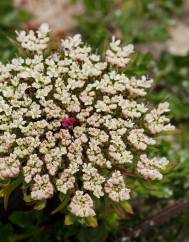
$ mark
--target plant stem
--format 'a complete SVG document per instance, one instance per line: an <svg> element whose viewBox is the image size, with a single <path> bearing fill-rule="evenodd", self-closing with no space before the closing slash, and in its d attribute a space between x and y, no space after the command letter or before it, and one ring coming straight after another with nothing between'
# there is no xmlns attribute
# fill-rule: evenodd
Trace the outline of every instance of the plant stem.
<svg viewBox="0 0 189 242"><path fill-rule="evenodd" d="M172 205L169 205L164 208L155 215L147 218L145 219L138 225L133 228L131 228L127 230L122 233L122 237L133 238L135 238L140 236L143 234L145 234L150 231L152 227L157 226L163 224L169 220L170 219L181 213L185 210L189 208L189 197L185 197L177 201Z"/></svg>

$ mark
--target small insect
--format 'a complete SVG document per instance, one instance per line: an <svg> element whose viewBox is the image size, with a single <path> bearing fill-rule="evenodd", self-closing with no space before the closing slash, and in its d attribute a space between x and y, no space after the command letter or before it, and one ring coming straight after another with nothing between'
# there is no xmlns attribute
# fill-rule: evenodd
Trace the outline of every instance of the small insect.
<svg viewBox="0 0 189 242"><path fill-rule="evenodd" d="M152 80L151 79L149 75L146 75L146 80L148 81Z"/></svg>
<svg viewBox="0 0 189 242"><path fill-rule="evenodd" d="M30 95L30 96L34 94L37 90L36 88L31 86L32 87L28 87L25 91L26 94Z"/></svg>

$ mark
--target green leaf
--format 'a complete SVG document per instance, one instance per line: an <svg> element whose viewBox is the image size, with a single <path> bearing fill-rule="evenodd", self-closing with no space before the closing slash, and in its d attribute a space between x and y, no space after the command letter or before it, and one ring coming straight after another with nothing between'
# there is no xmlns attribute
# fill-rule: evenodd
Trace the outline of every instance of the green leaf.
<svg viewBox="0 0 189 242"><path fill-rule="evenodd" d="M72 225L74 223L75 219L75 217L71 214L69 214L65 216L64 224L67 225Z"/></svg>
<svg viewBox="0 0 189 242"><path fill-rule="evenodd" d="M37 210L43 210L45 208L46 204L46 200L42 200L40 201L39 201L35 204L34 209Z"/></svg>
<svg viewBox="0 0 189 242"><path fill-rule="evenodd" d="M133 208L132 207L129 202L125 201L121 203L121 205L125 210L126 211L130 214L134 214Z"/></svg>
<svg viewBox="0 0 189 242"><path fill-rule="evenodd" d="M86 219L84 218L77 217L77 221L81 224L84 225L86 223Z"/></svg>
<svg viewBox="0 0 189 242"><path fill-rule="evenodd" d="M65 197L62 202L56 209L51 212L51 215L53 215L58 212L64 209L70 200L70 195L69 195L65 196Z"/></svg>
<svg viewBox="0 0 189 242"><path fill-rule="evenodd" d="M121 219L126 219L127 216L125 211L121 205L119 204L113 204L114 209L116 213L119 217Z"/></svg>
<svg viewBox="0 0 189 242"><path fill-rule="evenodd" d="M10 195L21 183L22 180L19 176L16 180L9 184L3 187L2 192L4 199L4 209L6 210L8 206L8 202Z"/></svg>
<svg viewBox="0 0 189 242"><path fill-rule="evenodd" d="M27 203L32 202L32 200L31 195L24 194L23 200Z"/></svg>
<svg viewBox="0 0 189 242"><path fill-rule="evenodd" d="M21 228L28 228L29 231L31 231L32 227L35 227L38 223L39 221L37 217L38 217L36 212L28 212L18 211L14 211L13 214L12 212L8 218L11 223L16 225L20 227Z"/></svg>
<svg viewBox="0 0 189 242"><path fill-rule="evenodd" d="M173 161L175 162L170 162L163 171L163 174L167 174L168 173L174 169L178 166L180 162L178 161Z"/></svg>
<svg viewBox="0 0 189 242"><path fill-rule="evenodd" d="M96 217L90 216L86 218L86 219L87 226L94 228L95 228L99 225L98 224Z"/></svg>

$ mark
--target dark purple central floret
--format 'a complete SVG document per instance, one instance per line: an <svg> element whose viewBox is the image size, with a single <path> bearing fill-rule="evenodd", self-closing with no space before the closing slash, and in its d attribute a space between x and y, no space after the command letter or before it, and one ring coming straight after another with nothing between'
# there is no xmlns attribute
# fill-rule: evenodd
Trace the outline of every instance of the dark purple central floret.
<svg viewBox="0 0 189 242"><path fill-rule="evenodd" d="M72 129L73 128L77 125L78 122L77 121L74 117L65 117L61 122L61 126L64 128Z"/></svg>

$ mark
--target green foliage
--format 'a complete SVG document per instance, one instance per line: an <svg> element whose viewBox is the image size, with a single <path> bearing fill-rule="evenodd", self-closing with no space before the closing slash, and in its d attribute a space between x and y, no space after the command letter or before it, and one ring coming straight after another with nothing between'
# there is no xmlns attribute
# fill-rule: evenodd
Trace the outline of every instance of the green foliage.
<svg viewBox="0 0 189 242"><path fill-rule="evenodd" d="M118 1L112 0L96 0L98 1L83 0L83 1L79 0L84 3L85 11L83 15L79 19L80 24L79 27L79 31L84 35L87 40L92 46L96 48L101 46L101 50L105 46L108 38L114 34L120 37L127 43L131 42L136 43L158 41L163 41L167 39L169 35L168 34L167 28L171 23L171 16L174 14L179 14L180 7L182 2L181 0L130 0L125 1L123 0Z"/></svg>
<svg viewBox="0 0 189 242"><path fill-rule="evenodd" d="M15 56L16 50L15 46L14 45L11 41L11 39L15 36L14 33L15 29L18 29L20 25L21 24L27 21L31 18L31 14L22 10L15 9L13 6L13 0L1 0L0 3L0 50L1 54L0 57L0 61L5 62L9 60L14 56Z"/></svg>

